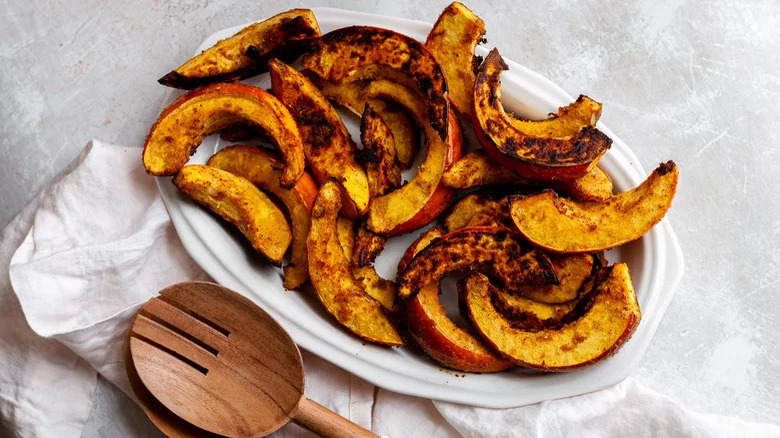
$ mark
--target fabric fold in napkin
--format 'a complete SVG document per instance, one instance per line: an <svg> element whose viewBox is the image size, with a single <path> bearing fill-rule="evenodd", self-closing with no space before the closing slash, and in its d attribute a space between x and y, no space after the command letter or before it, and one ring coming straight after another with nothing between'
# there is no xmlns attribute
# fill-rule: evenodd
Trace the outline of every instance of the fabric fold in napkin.
<svg viewBox="0 0 780 438"><path fill-rule="evenodd" d="M0 274L0 436L78 438L89 415L97 372L131 396L121 355L123 338L131 317L146 300L168 285L185 280L209 279L183 249L152 178L145 174L140 158L140 149L112 146L93 140L78 158L4 230L0 260L9 270ZM630 379L615 387L592 394L522 408L503 410L483 409L404 396L379 389L316 356L303 352L306 375L306 395L348 418L383 435L398 437L424 436L429 437L598 436L780 436L777 426L744 422L737 419L695 413ZM312 436L298 426L284 427L275 437ZM122 416L122 412L104 407L111 415Z"/></svg>
<svg viewBox="0 0 780 438"><path fill-rule="evenodd" d="M124 332L136 310L160 289L179 281L208 278L181 246L152 179L147 176L138 162L138 149L104 145L94 141L87 146L83 161L77 169L46 190L28 234L14 255L9 268L12 283L30 326L38 335L57 339L90 363L110 381L129 394L122 357L122 341Z"/></svg>

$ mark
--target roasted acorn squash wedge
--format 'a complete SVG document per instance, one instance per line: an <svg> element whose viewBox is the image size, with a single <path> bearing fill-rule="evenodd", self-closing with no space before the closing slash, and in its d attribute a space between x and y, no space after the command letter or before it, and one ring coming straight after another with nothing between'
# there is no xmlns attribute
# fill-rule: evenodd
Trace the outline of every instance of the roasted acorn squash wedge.
<svg viewBox="0 0 780 438"><path fill-rule="evenodd" d="M355 236L354 251L352 258L352 263L357 267L366 267L372 265L374 261L384 248L387 238L383 236L374 233L367 228L363 222L357 229Z"/></svg>
<svg viewBox="0 0 780 438"><path fill-rule="evenodd" d="M308 279L308 260L306 250L306 240L309 230L311 209L318 190L317 185L309 174L305 172L292 189L281 188L281 163L277 157L269 151L251 146L236 145L222 149L208 160L207 165L221 169L246 179L258 187L271 193L285 205L292 229L292 238L290 263L284 266L284 279L283 286L287 289L295 289L304 284Z"/></svg>
<svg viewBox="0 0 780 438"><path fill-rule="evenodd" d="M558 114L551 119L542 121L528 121L509 116L504 110L500 98L500 74L508 68L496 49L493 49L478 70L474 92L474 127L477 138L491 157L529 179L542 180L563 180L581 177L594 167L601 157L611 145L611 139L594 127L601 113L601 104L585 96L581 96L572 104L559 110Z"/></svg>
<svg viewBox="0 0 780 438"><path fill-rule="evenodd" d="M367 102L362 116L360 129L363 148L359 157L365 166L369 187L369 192L372 199L383 195L401 186L401 170L396 159L395 142L391 131L379 114ZM355 250L353 254L353 263L358 267L366 267L372 264L377 255L383 250L387 238L373 232L367 228L365 222L361 222L358 228L355 239Z"/></svg>
<svg viewBox="0 0 780 438"><path fill-rule="evenodd" d="M479 186L498 185L531 185L531 180L520 176L509 168L502 165L488 156L484 150L475 150L466 154L453 164L442 176L442 181L450 187L461 189L466 189Z"/></svg>
<svg viewBox="0 0 780 438"><path fill-rule="evenodd" d="M262 22L254 23L244 28L236 34L219 42L191 59L181 66L157 80L161 84L175 88L190 89L216 82L231 82L260 74L268 70L268 61L273 58L278 58L287 62L292 62L302 54L320 35L320 30L313 12L307 9L295 9L279 14Z"/></svg>
<svg viewBox="0 0 780 438"><path fill-rule="evenodd" d="M399 298L403 299L416 295L426 284L439 279L450 272L467 270L482 272L498 284L513 292L524 286L540 286L559 283L555 270L547 256L523 242L512 237L507 229L492 227L473 227L453 231L439 238L416 255L398 276Z"/></svg>
<svg viewBox="0 0 780 438"><path fill-rule="evenodd" d="M393 305L397 292L397 288L394 282L380 277L376 272L372 264L373 260L362 265L358 264L355 260L358 258L361 251L365 251L365 248L361 248L361 231L367 231L364 227L358 228L356 233L355 221L339 216L337 223L337 227L338 241L347 260L352 260L351 269L356 281L362 286L364 291L371 297L380 302L391 314L397 310L397 306ZM377 248L377 253L383 249L384 240L381 240L382 247ZM372 236L381 238L380 236L372 235Z"/></svg>
<svg viewBox="0 0 780 438"><path fill-rule="evenodd" d="M206 165L187 165L173 179L174 185L183 193L237 227L247 238L255 250L266 256L274 264L278 267L292 239L292 233L283 212L278 208L270 198L249 181L226 171Z"/></svg>
<svg viewBox="0 0 780 438"><path fill-rule="evenodd" d="M509 294L494 288L491 292L492 303L498 314L511 323L513 328L531 331L537 331L547 329L557 329L581 316L581 309L582 305L578 307L579 301L575 299L567 302L554 304L537 302L521 295ZM458 287L462 288L465 281L461 281Z"/></svg>
<svg viewBox="0 0 780 438"><path fill-rule="evenodd" d="M512 219L509 214L508 193L503 190L494 190L490 188L485 188L469 194L460 199L449 211L443 218L442 223L445 229L450 232L467 227L476 216L485 215L492 217L509 229L513 229Z"/></svg>
<svg viewBox="0 0 780 438"><path fill-rule="evenodd" d="M494 305L491 295L497 292L484 275L476 274L468 277L460 290L462 300L471 320L485 341L508 358L523 366L548 371L564 371L579 368L602 361L614 354L628 340L639 323L641 315L627 265L621 262L610 269L604 280L598 283L582 300L572 312L582 312L581 316L558 328L536 330L522 327L522 323L516 324L498 311Z"/></svg>
<svg viewBox="0 0 780 438"><path fill-rule="evenodd" d="M497 372L515 367L514 363L504 358L490 346L486 345L472 329L459 327L446 315L446 310L439 301L439 282L437 281L423 287L419 294L403 303L406 323L412 338L429 356L444 366L461 371L481 373Z"/></svg>
<svg viewBox="0 0 780 438"><path fill-rule="evenodd" d="M402 311L410 335L426 354L444 366L461 371L486 373L499 371L514 367L514 363L502 357L482 341L474 330L468 327L461 328L447 316L446 310L439 301L440 281L433 281L422 288L420 293L402 302ZM424 233L410 246L402 257L398 268L401 273L411 259L434 240L446 234L440 227L434 227Z"/></svg>
<svg viewBox="0 0 780 438"><path fill-rule="evenodd" d="M366 104L370 105L381 117L388 126L393 135L395 142L395 148L399 164L405 169L410 167L418 151L420 140L419 131L411 117L401 106L393 102L380 99L368 99L364 97L363 92L369 81L344 82L339 84L333 84L326 81L321 81L317 84L328 99L347 109L361 119Z"/></svg>
<svg viewBox="0 0 780 438"><path fill-rule="evenodd" d="M591 276L594 268L595 261L593 256L589 254L572 254L568 255L549 255L558 276L559 281L559 285L551 285L531 287L523 287L519 288L518 292L528 298L536 302L548 304L559 304L569 302L578 298L581 288Z"/></svg>
<svg viewBox="0 0 780 438"><path fill-rule="evenodd" d="M479 186L502 185L515 185L531 187L546 185L577 200L600 200L610 198L613 193L613 184L608 175L599 167L595 166L583 176L572 180L550 181L543 183L525 178L489 157L484 150L477 150L468 153L455 162L442 176L442 181L450 187L461 189L466 189Z"/></svg>
<svg viewBox="0 0 780 438"><path fill-rule="evenodd" d="M441 183L441 176L453 162L459 158L462 150L462 133L456 117L449 118L449 133L444 141L434 132L430 124L424 101L415 91L404 86L387 80L378 80L371 83L364 91L367 97L392 100L405 107L426 134L427 151L424 162L419 166L417 174L404 186L385 195L373 199L369 211L367 224L369 229L376 233L388 235L397 235L417 229L429 223L439 216L448 206L454 195L455 191Z"/></svg>
<svg viewBox="0 0 780 438"><path fill-rule="evenodd" d="M269 64L273 93L288 109L297 123L301 137L308 167L312 172L314 177L322 184L332 178L336 179L340 183L344 197L344 215L352 218L359 217L368 209L369 199L368 183L364 169L355 160L357 147L336 111L318 89L302 74L283 62L273 59Z"/></svg>
<svg viewBox="0 0 780 438"><path fill-rule="evenodd" d="M307 242L310 278L318 297L329 313L333 315L339 323L357 335L369 341L387 345L403 345L403 340L380 302L368 295L353 275L350 262L341 245L337 228L338 213L341 207L339 185L334 181L329 181L322 186L314 204L311 227Z"/></svg>
<svg viewBox="0 0 780 438"><path fill-rule="evenodd" d="M401 186L401 169L396 158L395 140L392 132L380 114L373 109L367 102L361 118L360 135L363 148L358 158L365 165L369 188L371 198L382 196L396 189Z"/></svg>
<svg viewBox="0 0 780 438"><path fill-rule="evenodd" d="M392 313L397 311L397 307L394 302L397 294L397 288L395 282L380 277L372 266L368 266L358 267L353 265L352 272L355 278L360 284L369 296L376 300L388 311Z"/></svg>
<svg viewBox="0 0 780 438"><path fill-rule="evenodd" d="M609 249L640 238L662 219L671 206L676 191L679 171L673 160L660 165L642 184L631 190L601 201L574 201L563 198L549 190L530 196L517 196L512 198L510 213L519 232L531 242L540 247L551 251L563 253L592 253Z"/></svg>
<svg viewBox="0 0 780 438"><path fill-rule="evenodd" d="M484 21L459 2L454 2L447 6L442 12L428 35L425 46L435 57L443 69L447 82L450 101L461 115L470 119L473 106L473 94L475 79L475 72L482 61L481 57L475 56L475 48L483 39L485 32L485 25Z"/></svg>
<svg viewBox="0 0 780 438"><path fill-rule="evenodd" d="M447 96L447 85L444 73L433 55L419 42L409 37L387 29L367 26L351 26L335 30L324 35L303 58L303 66L330 82L337 83L373 79L387 78L413 86L420 93L426 105L430 124L441 140L445 140L448 134L449 103Z"/></svg>
<svg viewBox="0 0 780 438"><path fill-rule="evenodd" d="M303 147L297 125L287 108L274 96L260 88L242 84L213 84L190 91L181 96L162 112L148 134L143 150L143 163L148 173L157 176L172 176L182 168L205 137L237 122L243 122L258 125L276 145L281 153L285 164L281 182L283 187L292 187L304 173L305 164Z"/></svg>

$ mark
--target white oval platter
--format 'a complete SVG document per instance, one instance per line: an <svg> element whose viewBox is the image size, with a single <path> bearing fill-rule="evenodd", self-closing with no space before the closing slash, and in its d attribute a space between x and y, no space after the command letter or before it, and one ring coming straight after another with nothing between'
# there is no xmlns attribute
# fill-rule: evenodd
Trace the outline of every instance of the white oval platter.
<svg viewBox="0 0 780 438"><path fill-rule="evenodd" d="M614 357L600 364L578 371L563 373L540 373L519 369L493 374L457 373L444 369L414 348L388 348L367 344L344 330L323 309L311 290L286 292L282 286L281 271L270 266L254 253L241 235L177 192L169 178L157 178L160 191L183 245L192 257L214 280L247 296L280 321L299 346L380 387L400 393L433 399L491 408L509 408L592 392L618 383L627 377L642 358L683 273L684 265L681 249L670 224L665 219L640 240L607 253L609 262L626 261L630 267L643 317L634 335ZM510 69L502 74L502 100L505 107L522 116L540 118L571 102L573 97L551 81L517 63L507 60ZM391 17L327 8L315 8L314 11L323 33L348 25L370 25L392 29L424 42L432 24ZM642 182L647 175L630 149L599 121L599 128L614 140L612 147L599 163L611 177L618 192L628 190ZM416 232L392 240L377 261L377 271L387 278L395 278L395 264L404 250L420 232ZM212 154L226 145L217 136L209 136L192 157L189 163L204 163ZM240 30L242 25L216 32L203 41L197 53ZM265 74L244 82L270 88L269 75ZM344 118L354 138L358 138L356 119ZM487 55L487 48L479 46L478 55ZM451 304L455 301L447 298L444 305ZM181 93L173 92L171 100Z"/></svg>

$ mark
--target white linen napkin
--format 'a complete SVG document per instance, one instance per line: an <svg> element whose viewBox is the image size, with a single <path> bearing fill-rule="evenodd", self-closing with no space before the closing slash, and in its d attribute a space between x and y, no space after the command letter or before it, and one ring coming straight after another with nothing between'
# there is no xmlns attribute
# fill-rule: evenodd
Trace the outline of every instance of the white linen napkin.
<svg viewBox="0 0 780 438"><path fill-rule="evenodd" d="M154 181L142 169L139 149L110 146L94 140L68 170L38 197L3 233L0 262L9 267L9 276L0 276L0 435L27 437L79 437L91 406L96 371L130 395L121 355L122 338L132 315L140 305L164 287L180 281L209 278L185 252L168 217ZM599 436L780 436L780 428L766 424L747 423L734 418L697 414L632 380L592 394L522 408L502 410L483 409L405 396L382 390L305 351L306 395L348 418L383 435L398 437L424 436L428 437ZM311 436L297 425L283 428L275 437Z"/></svg>
<svg viewBox="0 0 780 438"><path fill-rule="evenodd" d="M0 240L0 265L4 267L0 272L0 437L43 437L55 433L64 438L80 436L84 424L88 419L96 376L94 369L85 361L55 340L43 338L35 334L28 325L18 300L12 290L8 270L4 268L9 265L12 256L30 230L30 224L45 194L36 197L3 231ZM53 179L54 184L71 171L84 158L82 153L74 162ZM58 388L52 393L51 388Z"/></svg>

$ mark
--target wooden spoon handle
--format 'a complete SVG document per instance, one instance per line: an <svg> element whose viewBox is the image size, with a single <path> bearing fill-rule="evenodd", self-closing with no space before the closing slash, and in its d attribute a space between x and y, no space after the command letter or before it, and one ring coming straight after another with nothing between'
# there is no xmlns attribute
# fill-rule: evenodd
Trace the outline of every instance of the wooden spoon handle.
<svg viewBox="0 0 780 438"><path fill-rule="evenodd" d="M298 424L307 428L325 438L379 438L379 436L348 420L319 404L303 396L292 415L292 419Z"/></svg>

